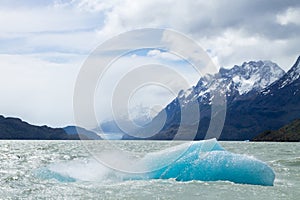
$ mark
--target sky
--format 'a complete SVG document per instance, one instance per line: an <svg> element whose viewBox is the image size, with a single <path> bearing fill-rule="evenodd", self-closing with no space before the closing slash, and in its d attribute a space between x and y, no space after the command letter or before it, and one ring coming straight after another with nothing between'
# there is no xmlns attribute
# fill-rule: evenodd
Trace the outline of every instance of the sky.
<svg viewBox="0 0 300 200"><path fill-rule="evenodd" d="M228 67L252 60L270 60L275 62L285 70L289 69L300 54L300 0L210 0L188 0L184 1L176 0L147 0L143 1L135 0L112 0L108 1L86 0L64 0L56 1L32 0L24 1L0 0L0 115L19 117L28 122L39 125L47 125L57 127L74 124L73 107L73 97L76 80L82 66L91 53L101 44L111 38L127 31L144 28L164 28L180 32L193 40L205 50L214 62L217 67ZM158 63L171 66L185 76L191 86L196 84L199 77L188 63L184 62L172 54L154 49L147 49L124 56L117 61L111 75L118 73L118 69L146 63ZM132 98L143 110L145 106L161 104L156 107L156 111L172 100L177 94L164 91L160 87L144 87L144 92L137 91L141 98ZM108 119L107 111L100 106L97 111L100 121ZM105 99L105 91L101 97L99 90L94 99ZM157 36L148 35L150 40ZM144 106L141 99L147 99ZM183 89L178 85L176 91ZM133 37L129 42L135 42Z"/></svg>

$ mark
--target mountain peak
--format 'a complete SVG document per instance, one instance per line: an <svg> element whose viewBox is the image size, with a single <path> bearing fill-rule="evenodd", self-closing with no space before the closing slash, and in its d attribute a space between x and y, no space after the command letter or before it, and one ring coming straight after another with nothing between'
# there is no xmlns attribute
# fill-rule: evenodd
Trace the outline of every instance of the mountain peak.
<svg viewBox="0 0 300 200"><path fill-rule="evenodd" d="M294 65L293 66L290 71L294 71L298 73L299 75L300 71L300 56L299 56L296 61Z"/></svg>
<svg viewBox="0 0 300 200"><path fill-rule="evenodd" d="M235 65L232 69L227 69L221 68L219 71L221 77L229 79L233 79L232 80L240 95L245 94L254 89L257 91L260 91L278 79L283 76L285 72L280 68L277 64L267 60L263 61L259 60L260 61L253 61L245 62L241 65Z"/></svg>
<svg viewBox="0 0 300 200"><path fill-rule="evenodd" d="M201 77L197 85L185 91L181 91L178 96L179 99L181 99L184 105L190 102L197 100L205 104L210 104L212 96L211 92L213 91L221 93L226 95L229 99L233 100L240 95L245 95L251 92L255 93L260 92L268 86L283 76L285 73L277 64L270 61L253 61L245 62L241 65L235 65L230 69L220 68L219 72L213 75L209 74Z"/></svg>
<svg viewBox="0 0 300 200"><path fill-rule="evenodd" d="M292 67L278 83L279 84L279 88L282 88L286 86L287 85L288 85L297 80L300 78L300 56L299 56L296 61L294 65Z"/></svg>

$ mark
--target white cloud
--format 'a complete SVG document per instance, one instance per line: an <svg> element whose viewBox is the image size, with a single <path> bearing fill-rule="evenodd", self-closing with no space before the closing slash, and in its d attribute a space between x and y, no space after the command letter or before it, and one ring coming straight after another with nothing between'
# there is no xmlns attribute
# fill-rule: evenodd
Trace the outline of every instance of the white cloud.
<svg viewBox="0 0 300 200"><path fill-rule="evenodd" d="M104 12L92 12L87 9L80 8L85 4L79 4L72 1L67 3L62 3L54 2L50 4L42 6L34 6L30 7L22 6L6 7L0 5L0 39L2 42L0 49L0 53L18 53L22 54L27 53L54 52L75 52L88 54L99 42L103 41L97 30L102 28L104 21Z"/></svg>
<svg viewBox="0 0 300 200"><path fill-rule="evenodd" d="M271 40L260 35L250 35L246 34L243 30L228 30L213 39L207 38L199 39L204 46L209 48L210 50L209 54L215 62L217 64L222 67L231 67L237 64L240 64L246 61L257 60L271 60L275 62L284 69L287 70L291 67L297 57L297 53L293 49L294 47L290 45L292 44L296 45L299 41L292 39Z"/></svg>
<svg viewBox="0 0 300 200"><path fill-rule="evenodd" d="M258 1L188 1L160 1L156 0L152 1L133 1L127 0L115 5L106 14L106 20L103 28L99 30L100 37L105 37L136 28L149 27L170 28L180 31L198 42L205 49L212 49L214 52L213 60L221 66L231 67L233 64L237 64L243 60L271 59L280 60L280 64L283 68L288 69L292 61L299 53L295 46L292 53L280 48L281 43L293 46L295 42L300 45L299 37L297 37L297 30L291 30L280 27L276 27L277 22L273 19L282 15L281 23L298 23L298 8L292 3L287 3L283 6L280 2L273 2L271 6L267 3ZM282 14L286 7L287 11ZM189 49L182 49L187 51Z"/></svg>
<svg viewBox="0 0 300 200"><path fill-rule="evenodd" d="M80 8L78 9L92 12L97 12L106 11L112 9L115 5L120 3L121 1L121 0L99 1L101 0L73 0L75 1L70 2L76 6L74 7ZM64 3L58 3L58 6L65 5ZM71 3L67 3L68 6Z"/></svg>
<svg viewBox="0 0 300 200"><path fill-rule="evenodd" d="M276 17L277 22L281 25L285 25L292 24L300 25L300 7L296 8L289 8L283 13L278 14Z"/></svg>
<svg viewBox="0 0 300 200"><path fill-rule="evenodd" d="M147 54L147 56L153 57L156 58L169 60L174 61L178 61L183 59L179 57L176 55L172 54L168 52L163 52L157 49L152 49L154 50L150 50Z"/></svg>
<svg viewBox="0 0 300 200"><path fill-rule="evenodd" d="M1 114L20 117L34 124L45 124L57 126L61 126L72 122L72 95L77 72L80 67L73 62L67 64L63 63L63 64L52 63L41 59L34 55L1 55L0 57L0 85L1 101L0 106Z"/></svg>
<svg viewBox="0 0 300 200"><path fill-rule="evenodd" d="M50 31L56 32L63 31L77 30L90 28L94 28L97 24L95 20L95 16L92 14L72 9L52 7L34 7L30 9L26 8L20 8L0 9L1 18L0 19L0 31L3 32L12 33L16 32L21 33L45 32ZM101 19L97 22L101 25Z"/></svg>

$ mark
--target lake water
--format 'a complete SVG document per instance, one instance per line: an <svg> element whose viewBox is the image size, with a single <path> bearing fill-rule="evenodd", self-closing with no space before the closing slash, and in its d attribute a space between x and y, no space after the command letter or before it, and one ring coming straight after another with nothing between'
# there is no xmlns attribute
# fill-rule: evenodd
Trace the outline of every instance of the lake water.
<svg viewBox="0 0 300 200"><path fill-rule="evenodd" d="M104 149L118 143L118 147L122 147L126 151L135 151L143 155L149 152L163 149L168 146L176 145L183 142L147 141L114 141L114 142L102 141L0 141L0 199L144 199L251 199L262 200L271 199L299 199L300 195L300 143L264 143L242 142L219 142L225 149L231 152L252 156L266 162L272 167L276 174L274 186L265 186L238 184L226 181L207 182L197 181L180 182L173 179L163 180L134 180L124 181L100 167L86 147L95 145ZM42 177L38 175L40 169L51 168L66 172L77 180L73 182L62 182L55 179Z"/></svg>

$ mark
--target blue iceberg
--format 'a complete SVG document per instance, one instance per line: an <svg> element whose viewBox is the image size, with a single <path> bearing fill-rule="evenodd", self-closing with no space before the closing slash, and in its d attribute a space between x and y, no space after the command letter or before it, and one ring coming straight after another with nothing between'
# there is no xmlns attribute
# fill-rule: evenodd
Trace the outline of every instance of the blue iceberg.
<svg viewBox="0 0 300 200"><path fill-rule="evenodd" d="M155 179L167 179L174 178L179 181L189 181L193 180L210 181L230 181L235 183L271 186L273 185L275 177L274 171L265 163L249 156L232 153L226 151L218 144L216 140L208 140L204 141L192 142L188 148L185 144L154 154L147 155L144 159L144 162L148 164L150 170L156 163L165 162L172 157L172 153L177 152L183 152L178 158L178 159L162 168L146 174L147 177ZM184 151L180 150L185 149Z"/></svg>
<svg viewBox="0 0 300 200"><path fill-rule="evenodd" d="M152 179L174 179L178 181L189 181L193 180L208 181L230 181L235 183L271 186L274 184L275 174L273 170L264 162L248 156L228 152L222 148L214 138L210 140L198 141L189 142L179 145L157 152L148 154L137 162L137 166L143 169L135 170L138 172L122 172L110 169L96 162L89 163L93 166L84 166L90 164L88 163L77 165L70 167L70 163L65 166L53 167L44 168L39 170L38 173L40 177L49 179L51 178L63 182L72 182L81 179L77 172L83 169L90 169L94 171L92 176L96 176L94 172L97 171L102 171L101 177L92 177L93 180L110 177L121 177L121 180ZM87 173L81 176L87 178ZM81 169L74 170L74 167ZM64 171L59 171L60 169L64 169ZM71 168L68 172L67 168Z"/></svg>

